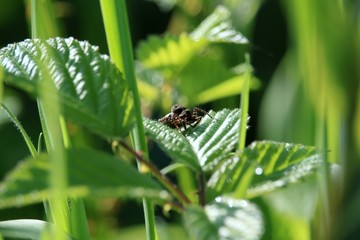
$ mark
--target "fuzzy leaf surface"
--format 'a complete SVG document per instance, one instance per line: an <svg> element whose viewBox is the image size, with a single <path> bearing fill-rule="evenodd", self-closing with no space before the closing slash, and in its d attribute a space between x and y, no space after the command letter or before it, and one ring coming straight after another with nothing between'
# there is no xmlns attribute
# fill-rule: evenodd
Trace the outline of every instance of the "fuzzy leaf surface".
<svg viewBox="0 0 360 240"><path fill-rule="evenodd" d="M175 74L179 72L182 67L186 65L195 54L202 49L207 44L203 41L195 41L190 38L187 34L184 33L178 36L174 36L166 35L164 37L152 36L145 41L140 44L136 51L138 60L140 60L142 64L148 68L153 69L160 70L168 78L172 78Z"/></svg>
<svg viewBox="0 0 360 240"><path fill-rule="evenodd" d="M0 50L0 64L4 69L6 82L19 88L35 96L39 95L39 84L43 77L49 75L58 91L64 115L71 121L75 123L86 127L93 131L106 137L117 137L126 135L133 123L133 116L132 103L129 96L129 90L126 82L119 71L111 61L107 55L101 55L98 48L85 41L79 41L72 38L53 38L48 40L30 39L17 43L8 45Z"/></svg>
<svg viewBox="0 0 360 240"><path fill-rule="evenodd" d="M144 119L144 125L147 135L159 145L161 149L165 152L176 162L185 164L195 170L211 171L216 166L223 160L228 158L232 155L239 138L240 114L240 109L224 109L216 113L214 111L210 111L208 117L206 114L196 127L189 127L182 133L175 129L172 129L159 122L147 119Z"/></svg>
<svg viewBox="0 0 360 240"><path fill-rule="evenodd" d="M213 174L208 183L208 185L214 197L219 194L234 192L238 196L254 197L274 190L296 181L314 172L320 165L323 160L316 147L298 144L282 143L270 141L260 141L253 143L249 146L237 157L230 158Z"/></svg>
<svg viewBox="0 0 360 240"><path fill-rule="evenodd" d="M149 177L140 173L132 166L110 155L95 150L87 149L69 149L67 156L68 187L64 195L74 197L97 196L119 196L127 198L140 198L145 197L159 199L166 199L169 195L157 183ZM39 202L50 197L51 192L48 183L50 163L46 155L40 155L35 158L26 159L7 176L0 186L0 208L3 208L35 203Z"/></svg>
<svg viewBox="0 0 360 240"><path fill-rule="evenodd" d="M211 15L208 16L190 35L191 39L198 40L206 39L212 42L223 42L239 44L244 44L249 43L248 39L241 33L235 29L231 22L230 17L230 13L228 9L223 6L218 6Z"/></svg>
<svg viewBox="0 0 360 240"><path fill-rule="evenodd" d="M192 206L186 209L184 215L185 225L189 233L192 235L193 239L202 240L230 240L241 239L248 240L260 239L264 230L264 225L261 212L254 204L246 200L235 199L226 197L218 197L215 201L202 208L198 206Z"/></svg>

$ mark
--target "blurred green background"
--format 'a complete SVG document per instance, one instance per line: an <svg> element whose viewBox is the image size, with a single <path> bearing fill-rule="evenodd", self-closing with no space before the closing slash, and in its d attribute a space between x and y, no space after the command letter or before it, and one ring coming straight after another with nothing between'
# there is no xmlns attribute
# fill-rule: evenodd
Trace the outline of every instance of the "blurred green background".
<svg viewBox="0 0 360 240"><path fill-rule="evenodd" d="M276 0L225 0L218 1L231 9L233 25L252 42L245 47L231 44L221 46L221 51L228 66L235 66L243 61L245 51L250 53L254 73L261 81L261 88L251 93L250 106L250 121L247 142L265 139L316 145L330 150L329 161L344 165L345 179L335 178L336 185L327 184L330 190L327 200L329 217L328 226L338 226L332 230L336 239L355 239L360 236L360 205L360 192L356 183L359 182L360 122L359 72L358 68L360 52L359 43L359 1L323 0L284 1ZM191 32L211 12L217 4L205 0L160 1L127 0L129 19L134 49L142 41L152 34ZM55 10L64 36L72 36L78 40L88 40L91 44L99 46L102 53L108 53L99 2L95 0L55 1ZM272 212L267 219L272 228L278 228L278 237L287 236L285 232L300 233L303 226L309 223L314 208L310 183L296 185L295 190L280 191L280 196L269 196L258 203L279 206L279 199L287 199L277 210L264 207L265 211ZM99 237L110 233L106 230L109 226L122 229L144 223L141 203L108 199L104 200L87 200L87 206L91 230ZM29 38L30 34L29 17L29 1L15 0L0 0L0 47ZM0 112L0 179L22 159L28 155L27 148L16 128L12 125L4 114ZM35 101L12 87L6 87L4 93L4 101L17 115L35 143L41 130ZM23 218L33 218L42 219L44 216L42 204L28 207L0 211L0 220ZM239 106L240 96L234 96L207 103L205 109L235 108ZM164 113L164 108L143 101L145 115L156 117ZM159 225L166 222L175 223L181 221L177 215L172 215L167 219L159 208L157 212ZM178 228L169 228L163 233L181 237L184 233L175 234L171 231L179 232ZM308 192L303 201L296 199L296 191ZM316 238L316 229L313 234L302 232L297 239L306 239L310 235ZM156 159L164 157L153 145L152 154ZM332 190L344 193L342 198L332 196ZM299 212L298 208L308 202L310 206ZM297 223L292 225L301 227L284 227L286 222ZM286 206L292 202L295 203L288 212ZM353 223L346 226L341 223L346 220ZM340 183L341 179L347 183L343 189ZM321 224L321 217L313 221ZM284 214L288 217L279 218L280 214ZM95 143L103 146L107 144Z"/></svg>

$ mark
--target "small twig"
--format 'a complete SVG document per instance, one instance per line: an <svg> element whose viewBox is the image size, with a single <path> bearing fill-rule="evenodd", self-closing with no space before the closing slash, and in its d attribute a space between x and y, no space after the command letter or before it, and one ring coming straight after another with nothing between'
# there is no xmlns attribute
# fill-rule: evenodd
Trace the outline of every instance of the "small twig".
<svg viewBox="0 0 360 240"><path fill-rule="evenodd" d="M199 174L199 189L198 193L199 197L199 203L201 206L205 206L206 202L205 197L205 182L204 173L201 171Z"/></svg>
<svg viewBox="0 0 360 240"><path fill-rule="evenodd" d="M128 151L136 157L139 162L147 167L153 174L163 185L166 189L170 191L178 200L184 204L188 204L192 203L190 201L184 193L179 189L177 185L176 185L172 182L164 175L150 162L146 160L137 152L130 147L127 143L120 139L119 144L122 146Z"/></svg>

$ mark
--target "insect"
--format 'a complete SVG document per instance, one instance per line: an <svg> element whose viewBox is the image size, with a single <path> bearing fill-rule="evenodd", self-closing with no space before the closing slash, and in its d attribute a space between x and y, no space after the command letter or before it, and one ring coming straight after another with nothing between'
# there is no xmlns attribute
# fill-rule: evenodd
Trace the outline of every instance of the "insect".
<svg viewBox="0 0 360 240"><path fill-rule="evenodd" d="M195 127L202 119L205 115L207 115L212 118L212 116L210 116L208 112L197 107L196 107L192 109L188 109L180 105L176 104L171 107L171 112L167 114L163 117L158 120L161 123L163 123L169 127L175 129L181 130L183 128L185 131L187 128L187 126Z"/></svg>

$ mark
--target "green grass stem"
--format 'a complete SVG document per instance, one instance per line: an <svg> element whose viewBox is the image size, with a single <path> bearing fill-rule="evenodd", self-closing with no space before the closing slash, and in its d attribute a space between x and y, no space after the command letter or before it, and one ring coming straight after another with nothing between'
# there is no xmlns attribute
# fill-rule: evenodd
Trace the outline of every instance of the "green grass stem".
<svg viewBox="0 0 360 240"><path fill-rule="evenodd" d="M245 73L243 87L241 94L241 101L240 106L241 110L240 123L240 130L239 141L238 150L241 150L245 148L246 140L247 121L249 105L249 99L250 83L251 73L250 58L249 54L245 54L245 68L246 66Z"/></svg>
<svg viewBox="0 0 360 240"><path fill-rule="evenodd" d="M143 157L148 160L148 152L142 119L140 99L135 75L133 54L126 7L125 1L107 0L101 0L100 2L109 51L112 59L120 70L125 76L133 95L134 106L136 117L136 125L131 134L133 144L136 151L140 151ZM152 240L158 239L157 238L155 223L154 210L152 201L144 199L143 202L147 239Z"/></svg>
<svg viewBox="0 0 360 240"><path fill-rule="evenodd" d="M40 96L38 101L39 113L46 145L52 165L51 164L49 183L52 189L52 195L49 201L44 202L45 211L49 219L55 223L59 228L69 233L77 239L89 239L89 236L86 216L82 201L76 199L72 204L71 218L68 204L68 200L65 194L67 187L67 181L66 158L65 147L69 147L70 143L65 122L60 113L60 104L57 91L47 70L47 66L38 66L45 71L43 80L40 84ZM40 38L45 39L52 37L59 36L60 32L55 17L53 3L49 0L42 1L36 0L32 0L31 5L31 20L32 38ZM60 234L55 234L55 239L63 239L66 237Z"/></svg>
<svg viewBox="0 0 360 240"><path fill-rule="evenodd" d="M2 103L1 106L3 110L7 113L10 119L15 125L19 130L22 135L23 139L24 139L27 146L32 156L35 157L38 153L30 138L23 127L22 126L18 119L16 117L5 104Z"/></svg>
<svg viewBox="0 0 360 240"><path fill-rule="evenodd" d="M51 162L49 184L51 188L52 195L48 203L44 204L45 210L46 213L50 213L52 219L48 219L54 222L59 228L69 233L69 212L67 206L67 200L63 196L63 194L66 189L67 184L66 169L65 151L62 139L61 128L59 121L60 112L57 92L51 81L50 75L47 70L47 66L43 66L39 66L43 71L45 73L39 87L39 91L40 95L38 101L39 112L47 149L49 153L49 157ZM31 11L32 38L40 38L45 39L55 33L54 30L48 27L50 23L44 24L46 22L54 22L53 15L47 15L47 13L52 10L44 8L44 4L51 7L51 2L45 3L36 0L32 0ZM62 239L63 237L55 234L55 239Z"/></svg>

